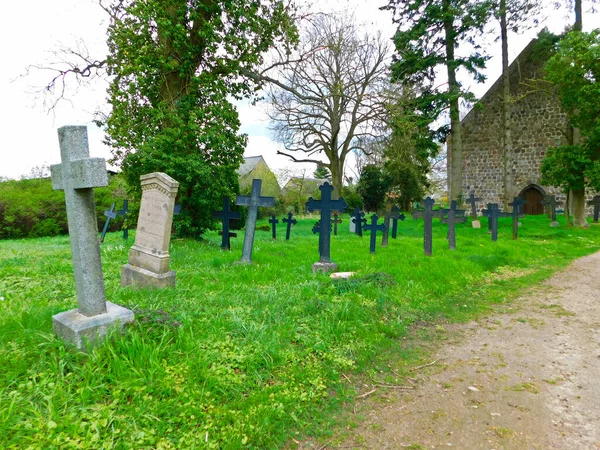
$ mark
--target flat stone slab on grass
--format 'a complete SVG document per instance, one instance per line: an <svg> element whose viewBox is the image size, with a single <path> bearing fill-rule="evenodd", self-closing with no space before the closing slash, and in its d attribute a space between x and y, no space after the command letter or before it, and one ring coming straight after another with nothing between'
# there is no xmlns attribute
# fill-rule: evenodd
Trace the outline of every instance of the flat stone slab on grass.
<svg viewBox="0 0 600 450"><path fill-rule="evenodd" d="M347 279L353 276L356 272L335 272L330 275L330 278L335 279Z"/></svg>

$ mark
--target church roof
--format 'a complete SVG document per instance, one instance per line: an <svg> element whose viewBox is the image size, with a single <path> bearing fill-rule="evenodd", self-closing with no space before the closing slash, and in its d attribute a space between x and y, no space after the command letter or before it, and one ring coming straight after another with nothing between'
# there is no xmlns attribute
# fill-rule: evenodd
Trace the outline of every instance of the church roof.
<svg viewBox="0 0 600 450"><path fill-rule="evenodd" d="M262 156L253 156L249 157L244 157L244 163L241 164L237 171L240 177L245 175L251 172L262 159L264 162L264 158Z"/></svg>

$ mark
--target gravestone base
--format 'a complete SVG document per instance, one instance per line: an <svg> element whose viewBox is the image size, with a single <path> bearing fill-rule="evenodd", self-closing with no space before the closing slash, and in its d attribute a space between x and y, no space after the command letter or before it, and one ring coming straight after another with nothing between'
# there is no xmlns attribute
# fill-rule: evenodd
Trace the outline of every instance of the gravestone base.
<svg viewBox="0 0 600 450"><path fill-rule="evenodd" d="M338 266L336 263L330 262L319 262L321 261L317 262L312 265L312 269L313 273L322 272L333 272L337 271Z"/></svg>
<svg viewBox="0 0 600 450"><path fill-rule="evenodd" d="M560 223L556 221L552 221L554 222L551 222L550 227L559 227L560 225Z"/></svg>
<svg viewBox="0 0 600 450"><path fill-rule="evenodd" d="M130 286L142 288L164 288L175 287L175 277L176 273L174 271L170 271L163 273L155 273L145 269L129 264L127 264L122 267L121 278L121 286Z"/></svg>
<svg viewBox="0 0 600 450"><path fill-rule="evenodd" d="M110 302L106 302L107 312L90 317L81 314L78 309L70 310L52 316L54 333L67 342L72 344L80 350L87 351L104 338L108 332L114 329L122 330L126 323L134 321L134 315L132 311Z"/></svg>
<svg viewBox="0 0 600 450"><path fill-rule="evenodd" d="M480 229L481 228L481 224L479 220L473 220L472 223L472 228Z"/></svg>

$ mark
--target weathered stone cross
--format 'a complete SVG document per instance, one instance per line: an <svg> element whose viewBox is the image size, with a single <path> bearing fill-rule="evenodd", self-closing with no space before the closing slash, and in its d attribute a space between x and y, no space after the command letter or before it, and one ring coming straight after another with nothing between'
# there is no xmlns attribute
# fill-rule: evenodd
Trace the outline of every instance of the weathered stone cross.
<svg viewBox="0 0 600 450"><path fill-rule="evenodd" d="M297 223L296 219L293 218L293 213L290 211L288 214L287 220L286 218L282 218L282 222L287 223L286 234L286 240L290 240L291 227Z"/></svg>
<svg viewBox="0 0 600 450"><path fill-rule="evenodd" d="M512 219L513 230L512 239L517 241L518 235L519 218L523 218L526 216L523 212L523 207L526 202L522 198L518 197L514 197L513 202L508 204L512 207L512 211L510 215Z"/></svg>
<svg viewBox="0 0 600 450"><path fill-rule="evenodd" d="M542 205L543 205L550 208L551 212L551 219L552 221L550 225L551 227L555 227L559 226L559 224L556 219L556 206L560 203L562 203L556 200L555 196L550 195L546 195L542 201Z"/></svg>
<svg viewBox="0 0 600 450"><path fill-rule="evenodd" d="M279 221L274 214L269 220L268 222L271 224L272 232L272 239L275 240L276 240L276 224L280 222Z"/></svg>
<svg viewBox="0 0 600 450"><path fill-rule="evenodd" d="M103 243L106 234L109 226L110 220L116 218L118 214L114 211L115 205L115 203L112 203L110 210L106 210L105 209L104 214L107 218L100 238L100 243Z"/></svg>
<svg viewBox="0 0 600 450"><path fill-rule="evenodd" d="M319 262L312 266L314 271L321 270L329 271L330 270L335 270L336 265L331 262L330 253L331 217L332 211L338 211L347 209L347 205L344 199L332 200L331 195L334 188L327 181L319 187L321 194L321 200L315 200L311 197L306 204L306 211L311 212L316 210L320 210L319 248L320 256Z"/></svg>
<svg viewBox="0 0 600 450"><path fill-rule="evenodd" d="M378 230L383 231L387 228L384 224L377 224L379 218L376 213L371 216L371 223L364 225L363 231L370 231L370 253L372 254L376 252L376 235Z"/></svg>
<svg viewBox="0 0 600 450"><path fill-rule="evenodd" d="M112 324L122 326L133 319L133 312L106 301L98 237L98 232L93 188L108 185L104 158L89 158L87 131L86 126L65 126L58 130L62 164L51 166L53 190L64 190L72 252L73 266L78 304L78 309L57 314L52 318L55 333L83 350L95 340L105 335Z"/></svg>
<svg viewBox="0 0 600 450"><path fill-rule="evenodd" d="M454 250L456 249L456 234L455 223L464 223L467 219L463 211L457 209L457 201L452 199L450 208L446 210L448 217L444 219L442 216L441 222L448 225L448 237L449 249Z"/></svg>
<svg viewBox="0 0 600 450"><path fill-rule="evenodd" d="M593 223L598 223L598 221L600 210L600 195L595 195L592 200L587 202L587 205L592 206L594 206L593 219Z"/></svg>
<svg viewBox="0 0 600 450"><path fill-rule="evenodd" d="M249 207L246 222L242 258L240 262L251 264L252 262L252 251L255 234L258 211L258 207L272 207L275 203L274 197L261 197L260 195L262 180L258 179L253 179L252 183L251 196L236 196L236 205Z"/></svg>
<svg viewBox="0 0 600 450"><path fill-rule="evenodd" d="M224 250L230 250L230 237L232 237L232 233L230 233L230 221L234 219L241 219L241 215L240 211L236 212L230 210L230 197L225 196L223 202L223 211L213 211L212 213L213 217L220 218L222 219L222 243L221 248Z"/></svg>

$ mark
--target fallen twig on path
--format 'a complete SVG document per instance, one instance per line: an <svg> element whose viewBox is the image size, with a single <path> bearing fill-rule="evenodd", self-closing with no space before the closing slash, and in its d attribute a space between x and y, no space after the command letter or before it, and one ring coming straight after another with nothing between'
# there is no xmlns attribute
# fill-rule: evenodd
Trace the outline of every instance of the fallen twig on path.
<svg viewBox="0 0 600 450"><path fill-rule="evenodd" d="M446 359L448 358L444 357L433 361L427 364L426 364L419 366L416 367L409 370L410 372L414 372L423 368L435 365L438 362Z"/></svg>
<svg viewBox="0 0 600 450"><path fill-rule="evenodd" d="M376 389L372 389L372 390L365 393L361 394L357 396L356 395L356 399L361 399L366 397L372 394L378 390Z"/></svg>

